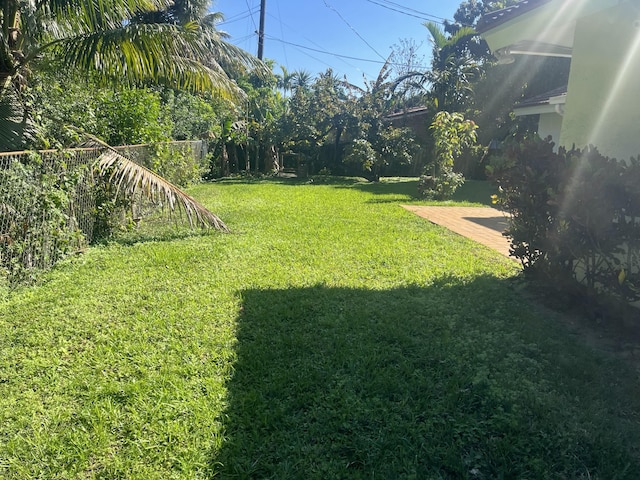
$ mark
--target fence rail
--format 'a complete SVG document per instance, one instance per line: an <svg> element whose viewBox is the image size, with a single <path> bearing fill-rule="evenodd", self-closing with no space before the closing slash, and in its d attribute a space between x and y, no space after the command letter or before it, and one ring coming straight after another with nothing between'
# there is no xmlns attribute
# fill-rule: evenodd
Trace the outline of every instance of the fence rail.
<svg viewBox="0 0 640 480"><path fill-rule="evenodd" d="M104 150L95 148L80 148L60 151L56 150L11 152L0 153L0 278L12 282L19 282L32 278L37 271L49 268L67 254L82 248L92 241L97 210L96 199L96 179L93 167ZM152 147L148 145L130 145L115 148L121 153L135 162L153 169ZM201 164L207 153L205 141L191 141L187 142L169 142L168 147L183 152L187 151Z"/></svg>

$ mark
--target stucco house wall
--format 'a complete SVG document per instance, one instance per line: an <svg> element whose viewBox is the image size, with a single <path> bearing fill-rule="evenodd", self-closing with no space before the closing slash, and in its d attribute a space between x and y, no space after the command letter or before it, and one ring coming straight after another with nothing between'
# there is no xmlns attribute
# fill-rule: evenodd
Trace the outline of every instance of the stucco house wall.
<svg viewBox="0 0 640 480"><path fill-rule="evenodd" d="M602 154L619 159L625 159L640 154L640 87L640 33L639 10L627 3L622 4L582 18L577 21L566 104L559 144L582 148L590 144L596 146Z"/></svg>
<svg viewBox="0 0 640 480"><path fill-rule="evenodd" d="M554 112L550 113L544 113L539 115L538 128L537 133L543 140L550 136L556 144L555 148L556 150L559 143L563 118L560 114Z"/></svg>
<svg viewBox="0 0 640 480"><path fill-rule="evenodd" d="M580 148L595 145L603 155L623 160L640 154L640 106L639 101L640 85L640 2L628 0L524 0L516 6L487 16L479 30L496 56L517 54L563 56L571 56L571 63L566 100L561 116L546 112L540 115L539 134L543 137L548 133L552 135L557 144L570 148L575 145Z"/></svg>

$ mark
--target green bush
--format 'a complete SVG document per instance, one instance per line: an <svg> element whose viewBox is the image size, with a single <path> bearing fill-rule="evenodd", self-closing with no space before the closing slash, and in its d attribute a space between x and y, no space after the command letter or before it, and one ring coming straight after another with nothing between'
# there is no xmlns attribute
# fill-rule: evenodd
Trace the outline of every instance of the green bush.
<svg viewBox="0 0 640 480"><path fill-rule="evenodd" d="M454 172L454 166L455 160L465 153L477 149L477 137L476 132L477 126L472 120L466 120L462 113L441 111L437 113L433 122L430 127L433 133L434 145L434 154L432 160L425 166L425 175L421 177L419 185L419 193L423 196L435 199L441 199L450 198L458 187L464 183L464 178L462 174Z"/></svg>
<svg viewBox="0 0 640 480"><path fill-rule="evenodd" d="M63 164L44 162L40 156L34 153L23 161L12 159L0 168L0 264L1 276L6 278L9 284L27 283L35 278L38 271L51 266L83 241L83 236L77 224L77 219L70 215L70 199L80 180L86 171L83 167L72 169Z"/></svg>
<svg viewBox="0 0 640 480"><path fill-rule="evenodd" d="M150 146L149 158L145 165L149 168L163 177L170 182L180 187L186 187L200 182L207 168L208 160L199 158L188 143L180 144L161 143Z"/></svg>
<svg viewBox="0 0 640 480"><path fill-rule="evenodd" d="M463 185L465 181L463 174L454 172L453 170L448 169L441 172L439 176L425 175L420 176L418 184L418 191L420 196L438 200L451 198L459 186Z"/></svg>
<svg viewBox="0 0 640 480"><path fill-rule="evenodd" d="M161 97L159 93L148 89L136 88L132 89L123 89L115 91L101 90L98 102L97 127L97 135L111 145L130 145L169 141L173 126L167 107L161 103Z"/></svg>
<svg viewBox="0 0 640 480"><path fill-rule="evenodd" d="M495 200L513 216L507 234L511 240L511 254L521 261L526 271L534 271L561 288L575 288L578 284L589 295L595 296L603 294L628 301L640 300L640 162L635 158L623 163L603 156L594 147L568 151L561 148L555 153L551 142L530 138L506 148L503 156L494 159L488 169L490 177L498 184L500 193Z"/></svg>

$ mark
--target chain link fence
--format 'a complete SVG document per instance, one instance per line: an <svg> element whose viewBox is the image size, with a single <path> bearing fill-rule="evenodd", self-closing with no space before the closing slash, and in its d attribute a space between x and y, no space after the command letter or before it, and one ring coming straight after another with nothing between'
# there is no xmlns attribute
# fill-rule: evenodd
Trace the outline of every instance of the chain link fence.
<svg viewBox="0 0 640 480"><path fill-rule="evenodd" d="M12 152L0 153L0 280L11 283L21 283L33 279L37 272L49 268L66 255L82 249L93 240L94 228L101 199L97 198L97 179L93 168L103 149L71 149L62 151ZM207 144L203 141L187 141L158 145L140 145L117 147L118 152L137 163L153 170L159 168L169 171L168 158L184 158L188 155L197 169L204 165L207 153ZM164 164L158 164L158 152L164 152ZM168 178L176 184L176 179Z"/></svg>

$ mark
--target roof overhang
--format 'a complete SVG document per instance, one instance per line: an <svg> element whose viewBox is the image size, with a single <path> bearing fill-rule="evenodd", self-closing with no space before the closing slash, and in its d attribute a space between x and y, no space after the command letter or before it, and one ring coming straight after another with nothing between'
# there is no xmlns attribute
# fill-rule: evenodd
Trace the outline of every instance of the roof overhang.
<svg viewBox="0 0 640 480"><path fill-rule="evenodd" d="M534 104L525 102L521 105L514 107L514 116L526 116L530 115L554 113L561 115L564 115L564 106L566 102L566 93L563 94L549 97L549 98Z"/></svg>
<svg viewBox="0 0 640 480"><path fill-rule="evenodd" d="M392 121L400 119L405 119L422 116L432 113L432 109L425 107L414 107L414 108L392 113L384 117L384 120L388 121Z"/></svg>

